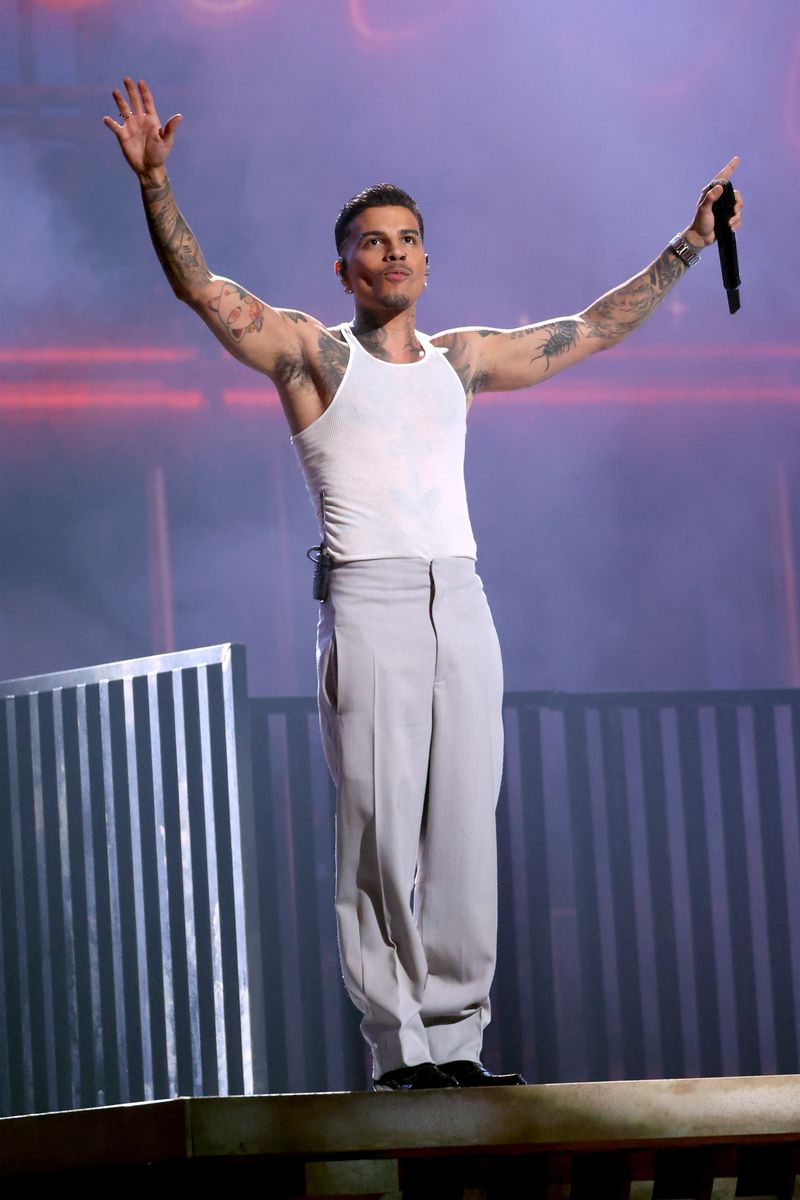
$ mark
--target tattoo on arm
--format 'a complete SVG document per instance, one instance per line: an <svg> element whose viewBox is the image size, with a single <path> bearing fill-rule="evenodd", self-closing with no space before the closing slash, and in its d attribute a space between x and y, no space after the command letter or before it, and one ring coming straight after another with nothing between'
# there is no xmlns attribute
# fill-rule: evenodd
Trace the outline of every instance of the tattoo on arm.
<svg viewBox="0 0 800 1200"><path fill-rule="evenodd" d="M544 329L528 328L516 331L510 336L522 336L529 333L540 332L546 333L546 339L540 349L540 353L531 358L531 362L543 357L546 363L545 370L549 370L551 360L567 352L576 344L579 334L579 323L572 319L550 322Z"/></svg>
<svg viewBox="0 0 800 1200"><path fill-rule="evenodd" d="M224 331L237 345L250 333L258 332L263 328L264 318L264 305L238 285L229 281L222 281L217 292L206 304L207 309L214 314Z"/></svg>
<svg viewBox="0 0 800 1200"><path fill-rule="evenodd" d="M142 196L149 230L156 253L171 285L178 295L187 293L193 285L208 284L211 275L202 252L191 230L176 205L169 181L159 184L142 184Z"/></svg>
<svg viewBox="0 0 800 1200"><path fill-rule="evenodd" d="M588 336L601 339L612 345L637 328L652 314L663 299L684 274L687 268L675 254L667 248L648 268L622 285L603 296L587 309L583 315L586 324Z"/></svg>

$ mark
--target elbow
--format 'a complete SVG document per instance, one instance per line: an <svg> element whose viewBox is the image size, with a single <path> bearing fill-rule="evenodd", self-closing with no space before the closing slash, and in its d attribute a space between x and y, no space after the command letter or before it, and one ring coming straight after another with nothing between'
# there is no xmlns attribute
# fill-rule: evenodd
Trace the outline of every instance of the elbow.
<svg viewBox="0 0 800 1200"><path fill-rule="evenodd" d="M615 336L601 321L593 319L588 311L580 314L578 318L582 326L589 353L594 354L610 349L620 341L622 336Z"/></svg>

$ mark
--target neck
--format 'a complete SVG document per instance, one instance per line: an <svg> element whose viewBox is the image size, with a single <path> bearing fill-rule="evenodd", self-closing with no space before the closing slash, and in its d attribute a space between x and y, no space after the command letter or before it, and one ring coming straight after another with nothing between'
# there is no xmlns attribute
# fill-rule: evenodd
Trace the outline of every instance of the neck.
<svg viewBox="0 0 800 1200"><path fill-rule="evenodd" d="M352 325L353 332L363 346L376 357L394 362L416 362L422 355L422 348L415 334L415 305L411 306L395 314L377 314L372 311L361 309L357 310Z"/></svg>

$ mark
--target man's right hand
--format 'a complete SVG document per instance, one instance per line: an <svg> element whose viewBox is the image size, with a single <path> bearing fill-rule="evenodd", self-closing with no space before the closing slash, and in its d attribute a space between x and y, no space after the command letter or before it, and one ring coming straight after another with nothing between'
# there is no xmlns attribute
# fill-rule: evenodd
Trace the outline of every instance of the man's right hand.
<svg viewBox="0 0 800 1200"><path fill-rule="evenodd" d="M160 124L152 94L147 84L141 79L136 86L132 77L124 77L127 98L120 89L114 89L112 93L122 119L122 124L105 115L103 122L116 136L126 160L139 177L148 176L155 170L163 166L172 148L176 127L183 117L179 114L173 115L163 128Z"/></svg>

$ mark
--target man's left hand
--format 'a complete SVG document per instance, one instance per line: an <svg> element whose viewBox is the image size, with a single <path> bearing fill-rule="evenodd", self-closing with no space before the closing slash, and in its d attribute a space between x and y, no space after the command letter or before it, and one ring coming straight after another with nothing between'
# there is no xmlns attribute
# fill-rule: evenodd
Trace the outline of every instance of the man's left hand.
<svg viewBox="0 0 800 1200"><path fill-rule="evenodd" d="M737 154L726 165L702 191L694 218L684 235L691 245L700 249L715 242L713 204L722 194L723 189L722 184L728 180L741 161ZM735 190L734 194L735 202L734 211L729 223L732 230L736 231L740 227L743 202L741 194Z"/></svg>

